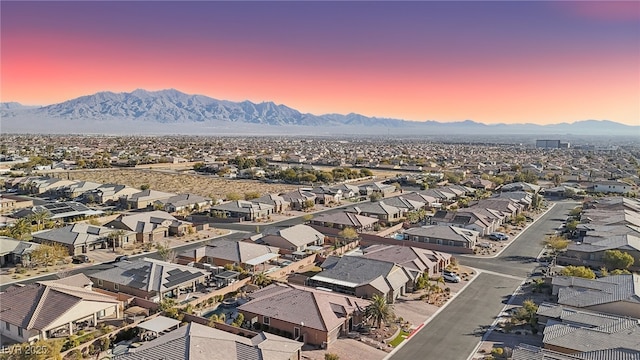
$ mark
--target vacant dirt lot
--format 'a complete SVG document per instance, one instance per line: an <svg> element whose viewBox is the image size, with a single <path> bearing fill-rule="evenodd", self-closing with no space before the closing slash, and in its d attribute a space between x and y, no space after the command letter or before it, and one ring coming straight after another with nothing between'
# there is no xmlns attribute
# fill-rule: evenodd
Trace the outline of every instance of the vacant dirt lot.
<svg viewBox="0 0 640 360"><path fill-rule="evenodd" d="M295 185L275 184L268 184L251 180L230 180L199 175L178 173L144 169L99 169L101 170L77 171L70 171L57 174L56 177L90 181L106 184L108 183L128 185L139 189L143 184L147 184L154 190L176 193L190 193L220 199L224 199L227 194L234 192L242 195L247 192L256 191L261 194L272 193L278 193L296 189Z"/></svg>

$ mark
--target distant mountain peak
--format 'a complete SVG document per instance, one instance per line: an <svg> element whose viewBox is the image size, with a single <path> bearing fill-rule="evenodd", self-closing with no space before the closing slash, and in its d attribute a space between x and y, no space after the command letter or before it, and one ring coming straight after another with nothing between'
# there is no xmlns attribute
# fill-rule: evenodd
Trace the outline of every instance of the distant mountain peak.
<svg viewBox="0 0 640 360"><path fill-rule="evenodd" d="M157 131L162 125L181 124L172 131L179 131L190 125L213 129L228 128L239 129L240 125L251 126L263 125L272 127L311 126L315 128L314 135L325 129L343 128L342 135L350 132L355 134L396 131L412 135L457 134L482 135L517 134L595 134L605 135L618 134L625 135L638 133L640 127L623 125L609 120L588 120L550 125L524 124L495 124L489 125L468 119L456 122L440 122L432 120L421 122L387 118L371 117L356 113L315 115L301 112L288 106L270 101L255 103L248 100L237 102L216 99L203 95L193 95L172 88L154 91L136 89L129 93L117 93L105 91L38 108L24 106L18 103L1 103L0 109L3 120L3 131L9 128L35 124L40 120L44 121L44 126L38 127L39 131L54 124L61 127L68 123L74 131L81 124L88 124L116 122L126 131L135 125L143 127L147 126ZM271 130L281 134L288 134L280 130ZM86 125L93 129L96 125Z"/></svg>

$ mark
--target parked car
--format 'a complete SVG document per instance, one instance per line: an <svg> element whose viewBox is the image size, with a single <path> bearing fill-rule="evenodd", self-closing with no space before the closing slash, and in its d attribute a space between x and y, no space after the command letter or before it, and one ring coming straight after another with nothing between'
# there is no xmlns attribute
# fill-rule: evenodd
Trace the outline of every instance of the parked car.
<svg viewBox="0 0 640 360"><path fill-rule="evenodd" d="M443 272L443 277L445 281L450 282L457 283L461 281L460 277L456 274L451 272Z"/></svg>
<svg viewBox="0 0 640 360"><path fill-rule="evenodd" d="M121 256L117 256L115 260L117 262L125 261L129 261L129 259L127 255L119 255Z"/></svg>
<svg viewBox="0 0 640 360"><path fill-rule="evenodd" d="M486 242L484 243L480 243L477 245L481 248L485 248L490 249L494 246L490 243L486 243Z"/></svg>
<svg viewBox="0 0 640 360"><path fill-rule="evenodd" d="M89 263L90 261L89 257L86 255L76 255L72 257L72 262L76 264L85 263Z"/></svg>
<svg viewBox="0 0 640 360"><path fill-rule="evenodd" d="M509 239L509 238L506 234L499 232L494 232L488 235L489 239L497 241L505 241Z"/></svg>

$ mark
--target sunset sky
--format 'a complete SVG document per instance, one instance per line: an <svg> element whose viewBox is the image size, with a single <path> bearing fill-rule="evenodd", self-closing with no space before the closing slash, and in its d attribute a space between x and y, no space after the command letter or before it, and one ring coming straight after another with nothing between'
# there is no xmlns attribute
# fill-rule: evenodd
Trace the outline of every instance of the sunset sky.
<svg viewBox="0 0 640 360"><path fill-rule="evenodd" d="M102 91L129 92L139 88L151 90L174 88L189 94L201 94L224 100L272 101L312 114L349 113L414 120L458 121L467 119L487 123L555 123L594 119L640 125L640 2L539 1L367 2L210 2L147 2L14 2L0 1L1 100L33 105L47 105Z"/></svg>

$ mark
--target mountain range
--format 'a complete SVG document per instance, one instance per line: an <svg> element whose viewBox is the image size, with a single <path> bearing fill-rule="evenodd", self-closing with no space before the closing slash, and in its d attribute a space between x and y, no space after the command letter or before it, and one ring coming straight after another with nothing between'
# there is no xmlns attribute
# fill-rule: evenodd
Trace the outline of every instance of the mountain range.
<svg viewBox="0 0 640 360"><path fill-rule="evenodd" d="M148 91L139 89L129 93L102 92L69 100L61 103L40 107L24 106L18 103L0 103L1 130L5 133L97 133L120 134L242 134L246 135L289 134L350 134L439 135L471 135L530 134L619 135L640 134L640 126L630 126L606 120L589 120L549 125L525 124L501 124L489 125L469 120L458 122L416 121L371 117L353 113L316 115L300 112L292 108L270 102L254 103L249 101L235 102L216 99L201 95L189 95L173 89L157 91Z"/></svg>

